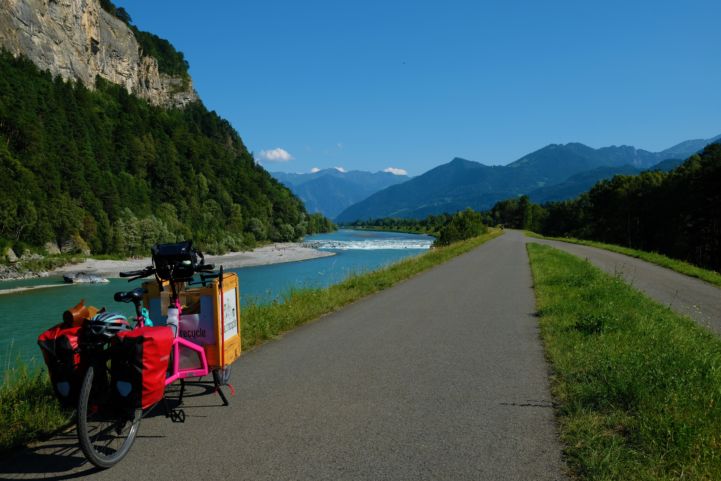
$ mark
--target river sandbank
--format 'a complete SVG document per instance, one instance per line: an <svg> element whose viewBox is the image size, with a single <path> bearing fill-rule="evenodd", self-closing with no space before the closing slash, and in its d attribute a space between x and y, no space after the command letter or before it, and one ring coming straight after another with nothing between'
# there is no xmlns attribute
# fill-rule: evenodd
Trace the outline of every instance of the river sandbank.
<svg viewBox="0 0 721 481"><path fill-rule="evenodd" d="M226 268L238 268L307 260L334 255L333 252L322 251L304 246L298 243L274 243L250 251L234 252L221 255L206 255L205 262L218 266L222 265ZM91 274L95 274L105 277L119 277L119 272L137 270L152 264L150 257L122 260L100 260L89 258L80 263L66 265L50 272L50 275L61 275L73 272L85 272Z"/></svg>
<svg viewBox="0 0 721 481"><path fill-rule="evenodd" d="M274 243L249 251L233 252L221 255L206 255L206 262L227 268L238 268L307 260L335 255L335 253L307 247L299 243ZM150 257L121 260L102 260L89 258L79 263L65 265L49 272L8 271L2 280L15 280L54 276L61 276L65 274L81 272L111 278L118 278L120 272L142 269L152 263ZM25 287L3 290L2 294L40 288L51 287L51 285L43 286Z"/></svg>

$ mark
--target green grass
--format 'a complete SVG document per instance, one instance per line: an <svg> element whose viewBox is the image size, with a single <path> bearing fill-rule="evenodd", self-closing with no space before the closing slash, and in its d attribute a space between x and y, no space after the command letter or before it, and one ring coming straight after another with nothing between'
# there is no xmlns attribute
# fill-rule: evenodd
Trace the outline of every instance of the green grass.
<svg viewBox="0 0 721 481"><path fill-rule="evenodd" d="M440 248L435 248L422 255L404 260L377 271L352 276L343 282L325 289L310 289L294 290L286 294L284 301L267 304L252 304L242 309L242 340L244 349L249 349L277 336L283 332L336 310L363 297L391 286L420 272L469 251L502 233L495 230L481 236ZM18 368L6 371L5 380L0 387L0 452L22 445L52 433L68 422L70 413L63 411L54 396L45 370L32 370L20 363Z"/></svg>
<svg viewBox="0 0 721 481"><path fill-rule="evenodd" d="M61 408L53 393L46 370L31 369L25 364L19 361L17 367L5 371L3 383L0 387L0 453L9 449L26 444L31 441L50 435L69 422L71 413Z"/></svg>
<svg viewBox="0 0 721 481"><path fill-rule="evenodd" d="M544 245L528 244L528 250L532 265L542 337L553 369L552 384L566 457L571 468L582 480L721 480L721 339L689 320L650 300L619 279L603 273L585 261Z"/></svg>
<svg viewBox="0 0 721 481"><path fill-rule="evenodd" d="M495 230L481 236L440 248L435 248L419 256L403 260L388 267L373 272L351 276L343 282L324 289L303 289L293 290L285 295L283 301L266 304L252 304L242 309L242 334L243 348L247 349L274 337L281 333L326 314L337 310L350 303L388 287L459 255L469 251L502 233L501 231Z"/></svg>
<svg viewBox="0 0 721 481"><path fill-rule="evenodd" d="M573 238L557 237L546 237L526 230L526 235L542 239L549 239L589 246L603 249L640 259L675 271L689 276L698 278L711 284L721 287L721 273L705 269L683 261L671 258L659 253L643 251L621 246L593 241Z"/></svg>

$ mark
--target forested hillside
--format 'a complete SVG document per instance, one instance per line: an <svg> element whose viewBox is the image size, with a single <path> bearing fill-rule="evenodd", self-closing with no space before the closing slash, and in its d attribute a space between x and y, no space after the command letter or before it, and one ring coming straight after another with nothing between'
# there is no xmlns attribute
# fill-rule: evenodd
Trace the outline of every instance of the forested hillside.
<svg viewBox="0 0 721 481"><path fill-rule="evenodd" d="M309 231L330 226L322 217L310 218L297 198L255 162L230 124L197 102L181 110L159 108L128 94L124 88L98 79L96 91L90 91L80 83L65 82L39 70L30 61L0 53L0 176L4 184L0 192L0 242L20 248L52 243L73 245L76 250L90 249L93 253L146 254L152 242L191 238L210 252L253 246L259 240L287 241L297 239Z"/></svg>
<svg viewBox="0 0 721 481"><path fill-rule="evenodd" d="M721 272L721 144L712 144L671 172L649 171L636 176L619 176L600 182L587 192L572 200L541 205L533 204L526 196L497 203L490 212L491 221L510 226L529 229L551 236L570 236L626 246L647 251L655 251Z"/></svg>

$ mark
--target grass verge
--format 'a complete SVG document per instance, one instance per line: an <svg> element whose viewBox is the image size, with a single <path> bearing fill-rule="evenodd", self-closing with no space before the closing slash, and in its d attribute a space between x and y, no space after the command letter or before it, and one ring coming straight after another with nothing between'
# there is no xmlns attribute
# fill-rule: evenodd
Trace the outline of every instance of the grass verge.
<svg viewBox="0 0 721 481"><path fill-rule="evenodd" d="M326 314L337 310L350 303L376 292L387 288L420 272L442 263L454 257L467 252L493 238L503 234L498 230L493 230L478 237L455 243L445 247L435 248L419 256L406 259L380 270L351 276L343 282L324 289L299 289L288 292L282 301L268 304L252 304L243 308L242 323L243 348L247 349L274 337L281 333Z"/></svg>
<svg viewBox="0 0 721 481"><path fill-rule="evenodd" d="M721 480L721 340L689 319L678 315L645 297L618 278L610 276L572 255L539 244L528 244L540 317L540 324L547 355L553 365L552 390L557 401L561 435L569 465L580 478L586 480Z"/></svg>
<svg viewBox="0 0 721 481"><path fill-rule="evenodd" d="M54 395L45 369L32 369L22 362L18 362L17 367L5 371L4 381L0 388L0 453L9 449L49 435L68 423L71 413L61 408Z"/></svg>
<svg viewBox="0 0 721 481"><path fill-rule="evenodd" d="M288 330L333 311L361 298L391 286L418 273L469 251L502 233L496 229L481 236L440 248L435 248L425 254L404 260L380 270L351 276L343 282L325 289L306 289L294 290L286 294L283 302L251 305L243 308L241 330L244 349L249 349ZM22 445L54 432L69 421L69 413L61 409L53 394L45 369L32 371L23 365L7 371L5 381L0 387L0 452Z"/></svg>
<svg viewBox="0 0 721 481"><path fill-rule="evenodd" d="M621 246L593 241L573 238L557 237L548 237L526 230L526 234L531 237L554 240L599 248L637 258L675 271L689 276L698 278L711 284L721 287L721 273L705 269L683 261L671 258L659 253L643 251Z"/></svg>

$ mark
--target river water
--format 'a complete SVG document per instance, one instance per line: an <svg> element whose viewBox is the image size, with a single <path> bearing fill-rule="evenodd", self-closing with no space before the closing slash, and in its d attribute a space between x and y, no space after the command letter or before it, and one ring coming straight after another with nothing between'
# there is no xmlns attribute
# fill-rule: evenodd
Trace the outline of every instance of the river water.
<svg viewBox="0 0 721 481"><path fill-rule="evenodd" d="M242 305L252 302L261 303L279 299L292 288L314 287L324 287L340 282L351 274L374 270L409 256L418 255L429 248L434 238L422 235L368 231L340 230L334 233L309 236L304 240L307 244L318 249L332 251L337 255L304 261L235 269L228 269L239 274ZM106 284L86 284L64 285L61 276L37 279L0 282L0 290L22 287L49 285L53 287L0 295L0 373L13 366L20 359L33 365L41 361L40 352L36 344L37 336L44 330L61 321L62 312L82 299L88 304L131 315L133 311L132 305L115 303L112 299L115 292L140 285L140 280L130 284L124 279L112 279Z"/></svg>

